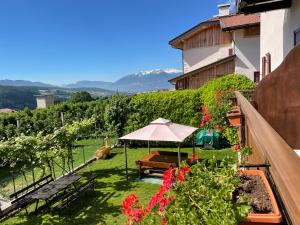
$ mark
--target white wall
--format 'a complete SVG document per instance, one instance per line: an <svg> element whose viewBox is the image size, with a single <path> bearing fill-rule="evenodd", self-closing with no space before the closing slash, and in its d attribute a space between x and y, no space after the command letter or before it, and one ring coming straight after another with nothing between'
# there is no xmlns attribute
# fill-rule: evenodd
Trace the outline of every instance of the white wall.
<svg viewBox="0 0 300 225"><path fill-rule="evenodd" d="M194 70L210 64L214 62L224 58L228 56L228 49L232 47L232 45L230 44L225 44L227 45L223 45L211 47L206 47L196 48L185 50L183 52L184 74Z"/></svg>
<svg viewBox="0 0 300 225"><path fill-rule="evenodd" d="M266 12L267 13L261 13L261 51L260 58L266 55L264 54L271 53L271 67L272 71L278 67L286 56L294 46L294 31L300 27L300 1L294 0L292 3L292 7L288 9L284 9Z"/></svg>
<svg viewBox="0 0 300 225"><path fill-rule="evenodd" d="M246 75L249 79L254 80L254 72L256 71L260 71L260 37L259 35L250 37L244 37L243 30L244 29L242 29L234 31L234 40L235 46L234 48L236 56L235 67L235 72L244 75Z"/></svg>
<svg viewBox="0 0 300 225"><path fill-rule="evenodd" d="M52 95L48 96L37 96L36 98L37 104L37 108L46 108L48 106L54 105L54 96L50 96Z"/></svg>

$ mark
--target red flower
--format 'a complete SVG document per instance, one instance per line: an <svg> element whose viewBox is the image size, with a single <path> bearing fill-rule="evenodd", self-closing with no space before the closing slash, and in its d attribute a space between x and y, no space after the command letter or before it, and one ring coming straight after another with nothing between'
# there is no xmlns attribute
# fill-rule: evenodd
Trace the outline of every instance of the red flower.
<svg viewBox="0 0 300 225"><path fill-rule="evenodd" d="M200 157L195 153L193 153L190 158L189 160L191 164L192 163Z"/></svg>
<svg viewBox="0 0 300 225"><path fill-rule="evenodd" d="M167 221L165 217L163 217L162 220L162 225L166 225L167 223Z"/></svg>
<svg viewBox="0 0 300 225"><path fill-rule="evenodd" d="M180 185L183 181L185 176L185 174L190 172L190 170L188 166L184 166L180 169L177 179L177 180Z"/></svg>
<svg viewBox="0 0 300 225"><path fill-rule="evenodd" d="M239 150L239 145L237 144L235 144L233 148L234 152L238 152Z"/></svg>
<svg viewBox="0 0 300 225"><path fill-rule="evenodd" d="M135 195L137 194L132 194L128 196L127 196L123 202L122 207L123 208L123 212L126 216L127 213L127 215L131 214L132 208L133 206L139 202L139 200L137 196Z"/></svg>

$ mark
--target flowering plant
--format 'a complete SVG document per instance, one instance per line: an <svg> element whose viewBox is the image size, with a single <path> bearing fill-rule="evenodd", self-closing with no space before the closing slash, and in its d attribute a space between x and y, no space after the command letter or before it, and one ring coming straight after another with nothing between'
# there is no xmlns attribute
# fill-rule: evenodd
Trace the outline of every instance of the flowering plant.
<svg viewBox="0 0 300 225"><path fill-rule="evenodd" d="M153 221L152 217L158 216L161 220L162 225L164 225L168 222L165 216L165 209L170 203L174 201L175 196L171 194L171 188L182 184L185 179L186 175L190 172L190 168L186 165L183 165L180 169L176 170L177 169L170 168L164 173L163 178L163 183L159 188L157 193L151 198L146 208L140 205L138 197L134 194L127 196L122 205L123 209L123 214L128 216L127 220L126 225L137 224L150 224L149 220Z"/></svg>
<svg viewBox="0 0 300 225"><path fill-rule="evenodd" d="M180 185L175 186L173 191L176 197L165 209L165 214L168 224L177 225L181 225L185 224L194 225L200 224L205 225L217 224L236 225L240 221L244 220L246 217L250 208L246 198L241 197L238 202L233 201L233 194L240 182L237 172L236 164L232 164L232 159L227 158L221 162L218 162L216 158L214 158L209 160L197 163L190 168L188 179L185 179L183 183Z"/></svg>

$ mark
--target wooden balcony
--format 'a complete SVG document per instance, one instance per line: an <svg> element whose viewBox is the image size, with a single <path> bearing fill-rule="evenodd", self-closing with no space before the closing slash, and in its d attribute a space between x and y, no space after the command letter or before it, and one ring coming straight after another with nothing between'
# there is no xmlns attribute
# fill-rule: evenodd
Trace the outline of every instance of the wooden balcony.
<svg viewBox="0 0 300 225"><path fill-rule="evenodd" d="M238 7L238 11L242 13L248 14L255 13L264 12L272 10L287 8L291 7L292 3L292 0L238 0L238 4L237 2Z"/></svg>

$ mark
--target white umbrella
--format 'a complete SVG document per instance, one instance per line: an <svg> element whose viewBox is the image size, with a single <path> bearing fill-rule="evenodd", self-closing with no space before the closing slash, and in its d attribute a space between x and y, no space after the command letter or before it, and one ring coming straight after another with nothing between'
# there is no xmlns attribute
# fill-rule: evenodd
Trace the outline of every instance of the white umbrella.
<svg viewBox="0 0 300 225"><path fill-rule="evenodd" d="M164 119L160 118L147 125L147 126L137 130L118 139L126 141L129 140L148 141L148 149L150 154L150 148L149 141L156 141L173 142L178 143L178 161L180 166L180 143L184 141L187 137L194 133L198 128L183 125L179 124L173 123L169 120ZM128 180L127 165L127 157L126 142L124 144L125 153L126 169L126 177Z"/></svg>

